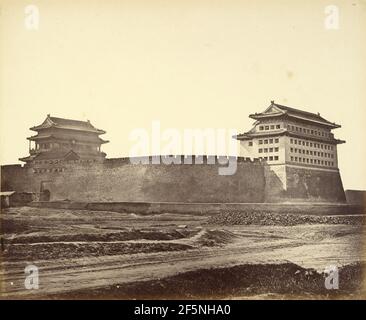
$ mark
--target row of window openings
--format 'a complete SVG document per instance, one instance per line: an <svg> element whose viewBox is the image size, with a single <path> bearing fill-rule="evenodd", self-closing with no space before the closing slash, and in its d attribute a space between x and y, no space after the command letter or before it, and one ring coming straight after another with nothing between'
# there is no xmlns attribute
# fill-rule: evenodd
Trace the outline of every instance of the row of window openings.
<svg viewBox="0 0 366 320"><path fill-rule="evenodd" d="M259 140L259 144L268 144L279 143L279 139L277 138L273 139L269 139L263 140ZM253 146L253 142L251 140L249 143L249 146Z"/></svg>
<svg viewBox="0 0 366 320"><path fill-rule="evenodd" d="M296 144L300 145L307 146L324 149L329 150L333 150L334 148L333 146L325 144L314 143L306 141L303 141L295 139L290 139L290 143L292 144Z"/></svg>
<svg viewBox="0 0 366 320"><path fill-rule="evenodd" d="M279 150L279 148L277 147L273 148L266 148L262 149L261 147L258 151L260 153L274 152L278 152Z"/></svg>
<svg viewBox="0 0 366 320"><path fill-rule="evenodd" d="M36 173L40 173L55 172L62 172L66 170L65 168L49 168L47 169L34 169L33 172Z"/></svg>
<svg viewBox="0 0 366 320"><path fill-rule="evenodd" d="M291 156L291 161L307 163L314 164L324 165L329 166L334 166L334 162L330 161L328 161L317 159L311 159L307 158L295 157Z"/></svg>
<svg viewBox="0 0 366 320"><path fill-rule="evenodd" d="M58 143L42 143L40 144L36 144L36 148L37 150L42 149L49 149L55 147L61 147L70 148L75 146L65 143L60 144ZM84 148L90 150L99 150L99 146L87 145L78 144L77 147L80 148Z"/></svg>
<svg viewBox="0 0 366 320"><path fill-rule="evenodd" d="M63 162L70 163L70 162L77 163L90 163L98 161L95 159L81 159L79 160L35 160L34 163L37 164L52 164L65 163Z"/></svg>
<svg viewBox="0 0 366 320"><path fill-rule="evenodd" d="M330 136L330 133L323 131L319 131L311 129L299 127L291 125L288 125L287 128L292 131L296 131L302 133L310 134L312 135L316 135L324 137L326 137Z"/></svg>
<svg viewBox="0 0 366 320"><path fill-rule="evenodd" d="M266 130L274 130L276 127L276 129L280 129L281 127L281 125L279 124L275 124L277 125L268 125L262 126L264 125L259 126L259 130L261 131Z"/></svg>
<svg viewBox="0 0 366 320"><path fill-rule="evenodd" d="M290 148L290 151L296 153L300 153L313 155L321 157L325 156L326 157L330 158L334 158L334 156L333 154L320 152L309 150L293 148Z"/></svg>
<svg viewBox="0 0 366 320"><path fill-rule="evenodd" d="M275 161L279 160L279 156L268 156L270 157L264 156L266 157L261 157L258 159L262 159L266 161Z"/></svg>
<svg viewBox="0 0 366 320"><path fill-rule="evenodd" d="M329 137L330 135L330 133L322 131L294 126L295 125L287 125L287 128L292 131L296 131L302 133L310 134L312 135L316 135L324 137ZM267 130L269 130L280 129L281 127L280 123L275 125L260 125L259 128L260 131Z"/></svg>

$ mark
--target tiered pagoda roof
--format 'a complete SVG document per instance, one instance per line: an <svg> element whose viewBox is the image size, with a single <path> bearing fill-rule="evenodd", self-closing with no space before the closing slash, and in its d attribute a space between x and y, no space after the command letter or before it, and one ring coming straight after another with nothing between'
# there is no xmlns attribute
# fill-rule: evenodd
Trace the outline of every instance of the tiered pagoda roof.
<svg viewBox="0 0 366 320"><path fill-rule="evenodd" d="M35 131L41 131L42 129L51 128L57 128L71 130L75 130L87 132L91 132L101 134L107 133L104 130L98 129L93 126L90 122L89 120L85 121L66 119L64 118L52 117L48 114L46 119L45 120L41 125L35 126L30 128L30 130Z"/></svg>
<svg viewBox="0 0 366 320"><path fill-rule="evenodd" d="M271 101L271 105L264 111L260 113L250 114L250 118L256 120L255 126L262 120L271 119L292 120L295 122L300 122L324 127L330 129L340 128L341 126L333 122L329 121L317 114L290 107L274 103L274 101ZM268 136L289 135L301 138L310 138L314 140L322 141L339 144L340 143L344 143L345 141L333 138L335 137L331 133L330 137L312 136L305 134L290 131L286 128L282 128L268 131L257 131L254 126L250 131L232 137L239 140L250 140L255 137Z"/></svg>
<svg viewBox="0 0 366 320"><path fill-rule="evenodd" d="M249 117L256 120L261 120L271 118L282 117L291 118L298 121L306 122L331 128L340 128L341 126L325 119L318 113L317 114L290 107L274 103L274 101L271 101L271 105L264 111L260 113L251 114Z"/></svg>
<svg viewBox="0 0 366 320"><path fill-rule="evenodd" d="M105 153L100 151L100 145L110 142L102 139L98 136L107 132L106 131L96 128L89 121L84 121L53 117L48 114L42 124L29 128L38 134L27 138L29 142L34 141L42 147L30 150L30 155L19 160L29 162L36 160L49 160L53 159L66 160L105 158ZM42 148L43 145L48 145L51 143L51 147ZM92 148L98 148L93 150Z"/></svg>

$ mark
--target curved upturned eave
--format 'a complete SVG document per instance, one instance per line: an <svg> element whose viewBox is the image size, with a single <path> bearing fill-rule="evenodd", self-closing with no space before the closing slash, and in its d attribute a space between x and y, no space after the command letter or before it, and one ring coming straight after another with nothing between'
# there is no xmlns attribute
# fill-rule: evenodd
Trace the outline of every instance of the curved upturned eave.
<svg viewBox="0 0 366 320"><path fill-rule="evenodd" d="M240 134L232 136L233 139L244 141L252 140L254 138L258 138L263 137L263 138L275 136L280 136L284 135L300 139L303 139L312 140L324 143L335 144L341 144L346 142L346 141L334 138L335 139L325 139L320 137L310 136L299 134L294 132L286 131L288 130L283 130L281 131L264 132L252 133L248 133Z"/></svg>
<svg viewBox="0 0 366 320"><path fill-rule="evenodd" d="M287 113L273 113L269 114L253 114L249 115L250 118L259 121L263 119L277 118L280 117L293 119L297 121L303 121L307 123L325 126L333 129L342 127L341 126L341 125L334 123L333 123L326 121L318 121L313 119L309 119L302 117L291 115Z"/></svg>

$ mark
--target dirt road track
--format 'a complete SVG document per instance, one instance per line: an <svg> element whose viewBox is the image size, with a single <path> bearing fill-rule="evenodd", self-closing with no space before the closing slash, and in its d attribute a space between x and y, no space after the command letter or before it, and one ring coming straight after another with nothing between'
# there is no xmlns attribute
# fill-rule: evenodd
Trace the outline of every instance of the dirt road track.
<svg viewBox="0 0 366 320"><path fill-rule="evenodd" d="M210 247L197 246L200 236L196 236L191 239L171 240L175 242L197 244L195 249L180 251L168 251L164 252L77 258L73 259L63 258L52 260L1 262L1 275L3 286L3 298L9 298L13 297L26 298L83 289L98 288L113 285L122 285L129 282L143 281L162 278L182 272L205 268L224 267L252 263L280 263L289 261L304 267L309 267L322 271L330 264L343 265L362 260L366 262L366 256L361 246L364 235L357 226L316 226L301 225L290 229L282 227L248 226L224 227L234 237L231 242ZM26 290L24 286L24 268L28 263L36 265L39 269L40 285L39 290ZM343 228L349 230L339 236L339 230ZM334 236L336 230L338 236ZM202 231L201 236L206 232Z"/></svg>

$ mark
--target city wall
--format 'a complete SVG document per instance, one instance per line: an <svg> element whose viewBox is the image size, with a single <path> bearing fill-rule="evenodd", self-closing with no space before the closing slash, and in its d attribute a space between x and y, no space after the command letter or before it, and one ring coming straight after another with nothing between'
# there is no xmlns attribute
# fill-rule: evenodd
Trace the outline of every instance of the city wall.
<svg viewBox="0 0 366 320"><path fill-rule="evenodd" d="M108 159L101 163L83 163L71 162L59 163L40 170L30 167L23 167L19 165L1 166L1 190L39 193L48 189L51 201L98 202L132 202L155 203L167 202L202 203L249 203L282 202L333 202L340 203L345 202L345 198L339 171L332 171L310 170L295 168L269 166L259 161L240 158L237 163L236 173L232 175L219 175L218 169L223 167L216 157L214 163L207 163L206 156L201 164L131 164L129 158Z"/></svg>
<svg viewBox="0 0 366 320"><path fill-rule="evenodd" d="M50 166L45 173L38 169L38 173L34 173L35 169L18 166L2 166L2 190L14 190L20 192L37 192L49 190L51 201L64 200L93 202L97 201L108 202L123 202L130 201L153 202L187 202L192 203L199 202L264 202L264 193L265 184L262 164L258 161L238 161L235 175L219 175L218 169L224 167L218 163L208 165L206 157L202 164L131 164L128 159L109 159L101 163L83 164L71 163L63 164L61 173Z"/></svg>

